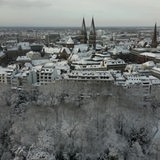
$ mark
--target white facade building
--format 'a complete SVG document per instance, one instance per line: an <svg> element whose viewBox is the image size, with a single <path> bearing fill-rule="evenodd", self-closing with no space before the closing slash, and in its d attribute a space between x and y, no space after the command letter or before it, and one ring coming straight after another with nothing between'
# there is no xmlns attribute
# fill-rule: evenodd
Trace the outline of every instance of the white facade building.
<svg viewBox="0 0 160 160"><path fill-rule="evenodd" d="M14 71L14 68L7 68L9 67L6 68L0 67L0 83L9 84L11 84L11 78Z"/></svg>
<svg viewBox="0 0 160 160"><path fill-rule="evenodd" d="M53 82L54 80L58 79L59 75L58 76L57 70L54 66L53 63L47 63L47 64L43 66L39 69L36 71L37 83L39 85L46 85Z"/></svg>

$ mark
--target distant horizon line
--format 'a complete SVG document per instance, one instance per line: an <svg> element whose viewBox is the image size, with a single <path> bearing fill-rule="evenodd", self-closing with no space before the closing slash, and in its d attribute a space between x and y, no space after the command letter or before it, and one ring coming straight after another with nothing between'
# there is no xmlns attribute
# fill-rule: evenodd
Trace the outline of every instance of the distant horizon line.
<svg viewBox="0 0 160 160"><path fill-rule="evenodd" d="M0 28L81 28L81 26L62 26L64 25L60 26L42 26L28 25L29 26L25 25L27 26L23 25L18 25L20 26L16 25L11 25L13 26L7 25L2 26L4 25L0 26ZM137 28L145 27L149 28L147 27L151 28L149 27L154 27L154 24L153 26L149 25L138 25L140 26L136 25L138 26L134 25L133 26L131 25L123 25L123 26L121 25L117 26L119 25L114 25L108 26L110 25L106 26L98 26L97 24L96 28L120 28L125 27L126 29L126 27L130 28L134 28L139 27ZM87 26L88 29L90 26ZM157 27L159 27L158 25Z"/></svg>

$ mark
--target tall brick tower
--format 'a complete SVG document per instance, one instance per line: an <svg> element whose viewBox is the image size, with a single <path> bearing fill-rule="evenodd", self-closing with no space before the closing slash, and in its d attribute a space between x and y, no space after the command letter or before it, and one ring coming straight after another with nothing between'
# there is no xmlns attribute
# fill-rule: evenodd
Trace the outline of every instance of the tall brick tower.
<svg viewBox="0 0 160 160"><path fill-rule="evenodd" d="M85 19L83 18L81 31L80 34L80 43L82 44L86 44L87 42L87 32L85 23Z"/></svg>
<svg viewBox="0 0 160 160"><path fill-rule="evenodd" d="M96 46L96 31L94 22L94 18L92 16L91 28L90 26L89 40L89 45L93 47L95 50Z"/></svg>
<svg viewBox="0 0 160 160"><path fill-rule="evenodd" d="M152 39L151 46L151 47L156 48L158 44L157 39L157 24L155 22L155 25Z"/></svg>

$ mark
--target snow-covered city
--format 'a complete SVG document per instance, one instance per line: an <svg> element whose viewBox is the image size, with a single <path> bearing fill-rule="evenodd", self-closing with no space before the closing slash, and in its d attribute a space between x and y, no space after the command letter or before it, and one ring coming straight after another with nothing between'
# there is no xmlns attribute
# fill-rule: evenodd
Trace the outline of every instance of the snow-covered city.
<svg viewBox="0 0 160 160"><path fill-rule="evenodd" d="M103 1L93 0L80 1L66 0L53 1L51 0L14 0L12 1L4 0L0 2L0 106L0 160L160 160L160 29L158 21L159 10L158 3L145 2L145 0L130 2L126 0L119 1L113 0Z"/></svg>
<svg viewBox="0 0 160 160"><path fill-rule="evenodd" d="M0 83L10 85L12 89L23 89L29 85L36 86L47 85L59 80L92 81L112 81L114 85L116 85L128 88L139 86L143 86L149 92L151 87L156 85L158 88L160 84L159 76L160 78L160 45L158 45L159 40L159 36L156 24L153 28L128 28L124 29L118 28L108 28L96 29L94 22L94 19L92 19L90 28L86 28L85 19L83 19L81 28L62 29L60 30L52 28L48 29L41 28L39 29L25 29L21 28L19 32L15 28L9 29L1 28L0 32L1 38L1 49L0 56L1 54Z"/></svg>

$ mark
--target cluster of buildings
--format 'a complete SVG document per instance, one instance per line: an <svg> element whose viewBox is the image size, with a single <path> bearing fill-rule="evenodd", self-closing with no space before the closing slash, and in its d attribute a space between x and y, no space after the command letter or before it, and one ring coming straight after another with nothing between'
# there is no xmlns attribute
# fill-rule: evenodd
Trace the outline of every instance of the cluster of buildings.
<svg viewBox="0 0 160 160"><path fill-rule="evenodd" d="M96 81L102 83L113 83L114 85L121 86L125 88L130 88L142 86L144 89L146 95L151 91L152 86L160 86L160 54L159 37L156 24L155 25L154 32L150 29L146 28L142 31L142 27L138 30L131 29L113 28L111 32L109 29L96 29L93 17L91 21L91 26L88 30L85 23L85 19L83 18L81 29L72 29L68 31L64 30L60 32L49 33L48 29L45 31L33 32L29 30L26 34L19 36L18 32L9 34L10 32L5 35L6 31L0 30L0 40L1 44L0 49L0 61L1 65L0 70L0 83L9 84L13 89L22 88L29 85L37 86L49 84L59 80L86 81Z"/></svg>

